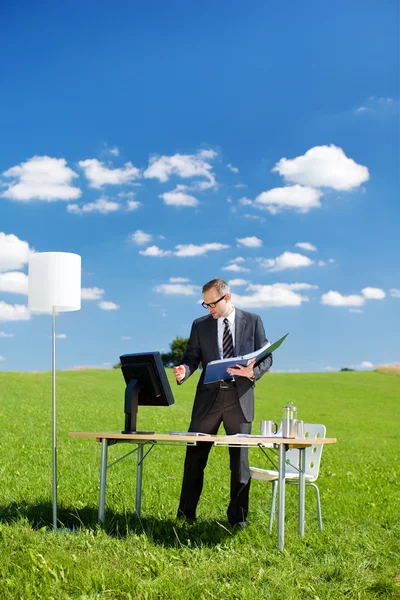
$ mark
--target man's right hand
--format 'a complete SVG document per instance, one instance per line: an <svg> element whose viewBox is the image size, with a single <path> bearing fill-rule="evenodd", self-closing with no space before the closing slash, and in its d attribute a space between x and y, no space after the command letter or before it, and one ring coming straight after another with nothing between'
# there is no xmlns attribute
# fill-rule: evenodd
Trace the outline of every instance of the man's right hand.
<svg viewBox="0 0 400 600"><path fill-rule="evenodd" d="M173 367L173 371L176 381L179 382L183 380L186 374L186 371L184 365L181 365Z"/></svg>

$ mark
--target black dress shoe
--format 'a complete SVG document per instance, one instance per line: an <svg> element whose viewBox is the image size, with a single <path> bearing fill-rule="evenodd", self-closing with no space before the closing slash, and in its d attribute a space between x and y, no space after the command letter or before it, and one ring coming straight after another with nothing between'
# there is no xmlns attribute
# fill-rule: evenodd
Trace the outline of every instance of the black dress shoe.
<svg viewBox="0 0 400 600"><path fill-rule="evenodd" d="M187 522L192 523L196 521L196 517L192 514L188 514L182 511L183 510L178 510L177 514L177 518L180 519L186 520Z"/></svg>
<svg viewBox="0 0 400 600"><path fill-rule="evenodd" d="M250 525L251 524L247 521L242 521L238 522L231 524L234 528L244 529Z"/></svg>

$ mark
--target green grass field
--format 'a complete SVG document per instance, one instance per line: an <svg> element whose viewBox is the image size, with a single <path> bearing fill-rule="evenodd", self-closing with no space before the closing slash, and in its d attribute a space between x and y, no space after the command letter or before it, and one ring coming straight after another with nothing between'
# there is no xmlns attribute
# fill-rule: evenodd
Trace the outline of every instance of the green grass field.
<svg viewBox="0 0 400 600"><path fill-rule="evenodd" d="M264 418L279 419L281 407L293 400L303 421L325 423L328 437L337 437L338 443L324 448L319 484L324 522L323 534L318 531L313 490L306 489L306 533L303 539L297 534L297 487L287 486L285 551L276 548L276 528L270 537L268 527L271 485L255 480L251 487L249 528L232 535L226 517L229 489L228 449L212 449L196 524L188 525L175 520L183 467L184 447L155 447L146 459L143 486L142 519L134 517L135 454L108 471L106 526L97 526L100 445L94 441L68 438L69 431L120 431L123 427L123 380L120 371L60 372L57 377L59 508L60 520L75 532L51 532L51 373L0 373L1 464L0 468L0 599L175 599L180 600L203 599L297 599L400 598L400 376L372 372L357 372L326 374L268 374L257 384L254 432L259 432L259 421ZM138 427L159 432L188 429L196 380L194 376L183 386L172 385L176 404L167 408L139 408ZM110 447L109 462L123 455L130 447L123 445ZM258 449L250 450L251 464L264 467L266 461Z"/></svg>

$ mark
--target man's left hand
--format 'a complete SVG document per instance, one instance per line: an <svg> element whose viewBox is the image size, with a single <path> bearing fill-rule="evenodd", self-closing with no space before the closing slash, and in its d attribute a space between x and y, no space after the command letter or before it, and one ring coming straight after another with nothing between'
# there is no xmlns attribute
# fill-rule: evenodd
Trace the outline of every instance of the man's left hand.
<svg viewBox="0 0 400 600"><path fill-rule="evenodd" d="M252 360L246 367L242 365L238 364L234 367L228 368L227 371L230 375L236 377L236 376L245 377L251 379L255 378L254 377L254 370L253 368L256 361Z"/></svg>

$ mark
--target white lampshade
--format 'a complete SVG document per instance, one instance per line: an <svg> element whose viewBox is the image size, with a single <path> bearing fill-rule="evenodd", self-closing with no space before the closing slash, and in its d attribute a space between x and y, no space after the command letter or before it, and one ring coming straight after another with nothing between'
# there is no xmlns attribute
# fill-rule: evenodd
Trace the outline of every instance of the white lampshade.
<svg viewBox="0 0 400 600"><path fill-rule="evenodd" d="M81 257L75 253L55 252L34 253L29 257L28 280L28 308L35 312L50 312L54 309L58 312L73 311L80 310L81 306Z"/></svg>

